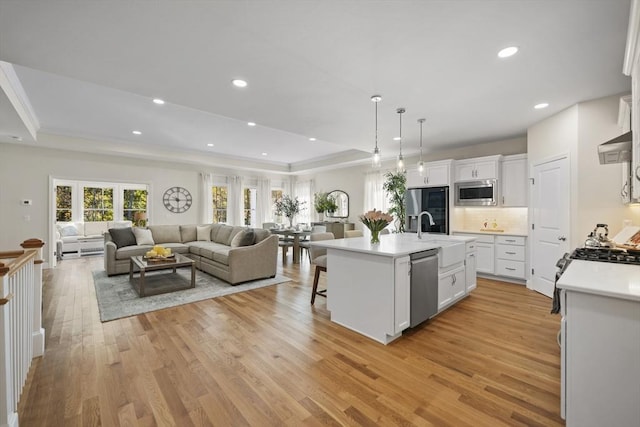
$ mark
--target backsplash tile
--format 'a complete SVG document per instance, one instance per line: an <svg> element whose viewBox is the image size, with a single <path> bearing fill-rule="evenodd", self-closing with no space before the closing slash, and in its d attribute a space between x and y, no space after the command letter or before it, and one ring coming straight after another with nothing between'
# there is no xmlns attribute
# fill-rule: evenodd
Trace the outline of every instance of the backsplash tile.
<svg viewBox="0 0 640 427"><path fill-rule="evenodd" d="M528 208L502 208L480 207L478 208L454 208L453 217L453 230L470 231L479 231L485 227L485 221L487 224L486 228L491 229L503 230L506 233L510 232L521 234L527 234L528 228Z"/></svg>

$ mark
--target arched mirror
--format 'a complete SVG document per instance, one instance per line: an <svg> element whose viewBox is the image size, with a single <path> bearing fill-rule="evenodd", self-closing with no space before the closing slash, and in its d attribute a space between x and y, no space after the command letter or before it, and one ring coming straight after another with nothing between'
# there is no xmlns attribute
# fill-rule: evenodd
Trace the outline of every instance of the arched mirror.
<svg viewBox="0 0 640 427"><path fill-rule="evenodd" d="M339 190L335 190L328 193L328 196L332 197L335 201L338 207L334 212L327 212L328 216L332 218L349 218L349 197L347 193L343 191Z"/></svg>

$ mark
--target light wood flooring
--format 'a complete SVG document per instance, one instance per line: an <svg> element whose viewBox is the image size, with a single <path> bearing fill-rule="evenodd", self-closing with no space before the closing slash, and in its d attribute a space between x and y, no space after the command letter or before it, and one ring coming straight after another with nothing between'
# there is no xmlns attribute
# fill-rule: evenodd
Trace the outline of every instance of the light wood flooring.
<svg viewBox="0 0 640 427"><path fill-rule="evenodd" d="M556 339L560 318L549 314L552 301L522 286L482 279L470 296L442 314L405 334L387 347L331 322L325 298L317 298L315 306L309 304L313 273L306 258L300 266L291 264L291 253L286 263L279 259L280 273L292 278L291 282L104 323L100 323L91 272L102 268L102 257L63 260L56 269L45 271L44 298L45 356L34 360L19 406L20 426L254 426L299 425L436 426L565 425L560 416L560 354Z"/></svg>

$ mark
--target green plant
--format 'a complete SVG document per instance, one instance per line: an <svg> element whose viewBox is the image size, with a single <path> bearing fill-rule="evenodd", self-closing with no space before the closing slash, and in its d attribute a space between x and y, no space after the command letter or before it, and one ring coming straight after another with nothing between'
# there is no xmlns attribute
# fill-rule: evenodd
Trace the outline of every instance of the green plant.
<svg viewBox="0 0 640 427"><path fill-rule="evenodd" d="M334 197L330 196L325 192L314 193L314 206L317 213L331 212L335 212L337 210L338 206L336 202Z"/></svg>
<svg viewBox="0 0 640 427"><path fill-rule="evenodd" d="M276 200L275 205L275 211L276 215L283 215L288 218L290 227L292 225L294 216L300 212L302 205L306 202L302 201L299 201L297 197L293 198L287 195L283 195L280 199Z"/></svg>
<svg viewBox="0 0 640 427"><path fill-rule="evenodd" d="M403 233L405 230L405 204L406 182L406 175L402 172L387 172L384 176L386 180L383 185L383 189L389 197L389 199L391 206L388 213L395 215L397 224L395 232L398 233Z"/></svg>

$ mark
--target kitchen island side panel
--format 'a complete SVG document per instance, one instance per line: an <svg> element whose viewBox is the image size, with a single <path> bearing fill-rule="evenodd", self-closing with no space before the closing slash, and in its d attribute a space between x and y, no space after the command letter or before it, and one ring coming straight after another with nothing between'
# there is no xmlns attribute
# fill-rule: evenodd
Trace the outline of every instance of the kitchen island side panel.
<svg viewBox="0 0 640 427"><path fill-rule="evenodd" d="M640 302L574 291L566 291L566 309L567 335L565 340L567 357L566 364L566 421L568 427L611 426L640 426Z"/></svg>
<svg viewBox="0 0 640 427"><path fill-rule="evenodd" d="M394 334L394 257L375 255L329 248L327 253L328 257L327 268L327 307L331 312L331 320L339 324L384 344L398 337L402 333Z"/></svg>

